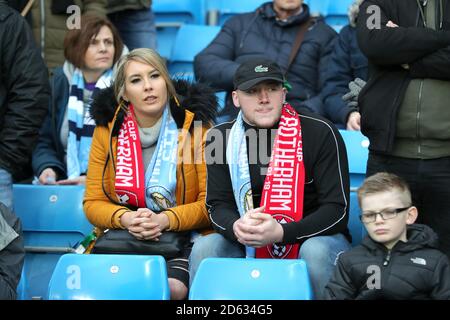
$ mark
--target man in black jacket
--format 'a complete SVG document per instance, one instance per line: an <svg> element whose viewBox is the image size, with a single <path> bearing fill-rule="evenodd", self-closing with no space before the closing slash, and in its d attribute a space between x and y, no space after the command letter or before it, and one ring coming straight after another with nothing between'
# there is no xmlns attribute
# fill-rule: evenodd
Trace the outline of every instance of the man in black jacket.
<svg viewBox="0 0 450 320"><path fill-rule="evenodd" d="M358 199L362 210L361 219L369 235L363 240L362 244L339 256L337 268L325 291L327 299L400 299L404 300L417 299L431 299L450 300L450 264L448 258L441 252L437 248L438 243L436 234L428 226L414 223L418 214L417 208L412 205L410 191L405 181L396 175L383 172L370 176L358 190Z"/></svg>
<svg viewBox="0 0 450 320"><path fill-rule="evenodd" d="M35 45L31 31L25 20L13 9L8 6L5 1L0 0L0 131L0 201L12 209L12 180L26 178L27 169L29 166L31 153L37 140L39 131L48 108L50 93L47 70L41 57L39 51Z"/></svg>
<svg viewBox="0 0 450 320"><path fill-rule="evenodd" d="M229 19L224 25L217 37L201 52L196 56L194 61L195 75L198 80L209 84L221 91L226 91L228 95L223 115L233 120L237 117L237 110L234 106L230 94L233 89L233 75L241 63L252 59L264 57L273 60L281 67L293 89L287 94L287 100L297 111L301 109L323 115L324 110L320 94L324 81L327 62L332 51L336 32L320 19L311 20L309 8L302 0L273 0L263 4L254 12L237 15ZM298 52L294 50L296 39L300 29L312 23L309 28L305 29L304 37ZM292 64L288 65L292 54Z"/></svg>
<svg viewBox="0 0 450 320"><path fill-rule="evenodd" d="M440 249L450 256L450 113L447 108L450 98L450 8L447 1L433 0L398 1L394 0L367 0L361 5L357 28L357 34L360 47L369 60L369 81L359 95L362 133L370 138L370 153L368 163L367 176L382 171L392 172L404 178L411 187L414 203L420 211L419 222L431 226L438 235L440 242Z"/></svg>
<svg viewBox="0 0 450 320"><path fill-rule="evenodd" d="M322 291L332 273L337 254L349 249L347 224L348 216L349 177L346 150L339 132L327 121L308 113L297 114L291 106L285 102L286 90L283 86L283 73L278 65L268 59L256 59L244 63L239 67L234 78L235 90L232 94L234 103L241 110L236 121L225 123L211 129L208 134L205 155L207 166L207 191L206 200L213 226L218 233L199 238L195 241L190 260L191 281L201 260L207 257L244 257L244 245L248 256L255 256L254 248L264 248L269 245L270 258L285 258L291 251L296 254L298 249L290 245L298 245L301 258L306 261L315 295L319 300L322 296ZM302 220L293 219L291 213L303 215ZM301 127L297 132L290 124L298 122ZM285 134L290 137L285 141L280 140ZM302 162L294 165L294 158ZM271 154L275 160L269 164ZM276 147L272 148L274 136ZM301 165L305 171L301 175ZM266 175L267 170L273 174ZM290 143L295 140L295 146ZM289 207L294 209L285 211Z"/></svg>
<svg viewBox="0 0 450 320"><path fill-rule="evenodd" d="M0 203L0 300L11 300L16 299L16 289L19 282L25 255L24 249L23 238L21 231L21 225L18 219L7 207Z"/></svg>

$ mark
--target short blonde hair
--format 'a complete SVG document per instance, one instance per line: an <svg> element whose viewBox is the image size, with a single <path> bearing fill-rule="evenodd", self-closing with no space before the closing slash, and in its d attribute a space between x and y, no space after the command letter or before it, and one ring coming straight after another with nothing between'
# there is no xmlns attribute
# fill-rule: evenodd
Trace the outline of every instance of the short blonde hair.
<svg viewBox="0 0 450 320"><path fill-rule="evenodd" d="M362 199L366 196L384 192L396 190L400 192L402 200L407 203L404 205L412 205L412 200L411 193L408 185L405 180L398 176L394 174L385 172L379 172L367 178L362 185L357 191L358 199L359 204L361 209Z"/></svg>
<svg viewBox="0 0 450 320"><path fill-rule="evenodd" d="M126 73L125 72L129 62L134 61L139 62L150 65L160 73L166 83L168 94L168 99L175 98L176 100L176 93L174 85L171 79L164 60L155 50L151 49L143 48L133 50L119 60L116 73L116 78L114 84L114 92L117 100L120 104L125 90Z"/></svg>

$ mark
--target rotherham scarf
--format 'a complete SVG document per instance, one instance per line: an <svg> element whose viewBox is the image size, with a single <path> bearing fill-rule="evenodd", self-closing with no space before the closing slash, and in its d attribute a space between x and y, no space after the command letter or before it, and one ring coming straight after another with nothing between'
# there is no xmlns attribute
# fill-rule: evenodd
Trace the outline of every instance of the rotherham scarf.
<svg viewBox="0 0 450 320"><path fill-rule="evenodd" d="M119 134L117 144L117 162L116 167L115 190L119 201L123 204L131 205L138 208L142 208L146 207L156 212L160 212L171 207L176 206L175 191L176 187L176 171L178 139L178 129L167 105L164 111L161 128L156 148L151 160L147 168L144 173L142 151L138 129L138 125L134 113L134 107L130 103L128 112L123 121Z"/></svg>
<svg viewBox="0 0 450 320"><path fill-rule="evenodd" d="M272 215L281 224L301 220L303 213L303 205L305 172L303 160L302 135L299 114L288 104L284 104L282 113L274 143L270 162L264 184L260 206L265 206L265 212ZM230 173L235 200L241 216L253 208L253 203L244 126L243 123L242 112L240 112L235 123L231 129L226 151L227 162L229 166ZM274 244L263 248L255 249L251 247L246 247L246 256L261 258L298 258L299 244L279 246Z"/></svg>
<svg viewBox="0 0 450 320"><path fill-rule="evenodd" d="M83 75L81 69L75 69L74 73L71 80L71 85L70 94L68 102L68 112L69 132L67 146L67 175L69 180L78 177L87 171L91 142L93 133L95 127L95 122L91 117L89 110L84 110L83 92L85 87ZM112 70L108 70L102 75L96 83L94 93L99 90L107 87L111 84L112 78Z"/></svg>

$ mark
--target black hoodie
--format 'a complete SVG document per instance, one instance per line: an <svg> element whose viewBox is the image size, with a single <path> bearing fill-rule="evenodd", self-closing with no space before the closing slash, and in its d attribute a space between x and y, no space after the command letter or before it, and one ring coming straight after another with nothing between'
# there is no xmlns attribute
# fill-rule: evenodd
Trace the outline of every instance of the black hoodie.
<svg viewBox="0 0 450 320"><path fill-rule="evenodd" d="M416 224L407 227L407 242L399 241L390 251L383 245L374 241L368 236L363 240L362 244L339 256L337 267L333 276L326 288L326 299L362 299L366 300L387 299L397 299L404 300L419 299L450 300L450 266L448 258L441 252L437 250L438 244L438 238L432 229L425 225Z"/></svg>

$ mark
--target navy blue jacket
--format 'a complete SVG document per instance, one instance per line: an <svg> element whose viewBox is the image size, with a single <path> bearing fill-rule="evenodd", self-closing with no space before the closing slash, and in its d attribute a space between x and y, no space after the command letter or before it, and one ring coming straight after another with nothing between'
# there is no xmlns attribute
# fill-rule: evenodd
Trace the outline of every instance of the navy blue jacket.
<svg viewBox="0 0 450 320"><path fill-rule="evenodd" d="M282 69L286 70L292 47L298 31L299 26L310 18L308 5L303 5L303 12L296 16L291 17L286 21L278 21L271 1L260 6L255 12L237 15L229 19L215 39L201 52L195 58L194 63L195 73L197 80L208 83L217 89L229 92L233 90L233 77L236 70L242 62L258 57L263 57L271 59L278 63ZM302 108L324 115L322 99L319 94L322 90L328 59L332 51L336 32L322 21L318 20L307 32L298 53L287 74L287 79L293 88L287 95L287 100L297 109ZM227 103L227 108L236 109L231 106Z"/></svg>
<svg viewBox="0 0 450 320"><path fill-rule="evenodd" d="M49 111L41 129L39 139L36 147L33 153L32 160L33 172L38 178L43 170L50 167L54 169L58 176L58 179L63 179L67 177L66 170L66 164L64 160L66 153L61 143L60 135L62 124L66 110L70 92L69 91L70 88L68 80L64 73L62 68L56 68L51 81L52 95L52 100L49 106Z"/></svg>
<svg viewBox="0 0 450 320"><path fill-rule="evenodd" d="M325 117L337 125L344 125L346 128L347 119L350 112L354 111L358 111L356 108L352 109L348 108L346 103L342 100L342 96L349 92L348 83L357 78L367 81L368 67L368 61L359 48L356 35L356 28L347 25L341 31L335 44L334 50L331 56L328 66L326 75L324 88L322 92L325 111Z"/></svg>

